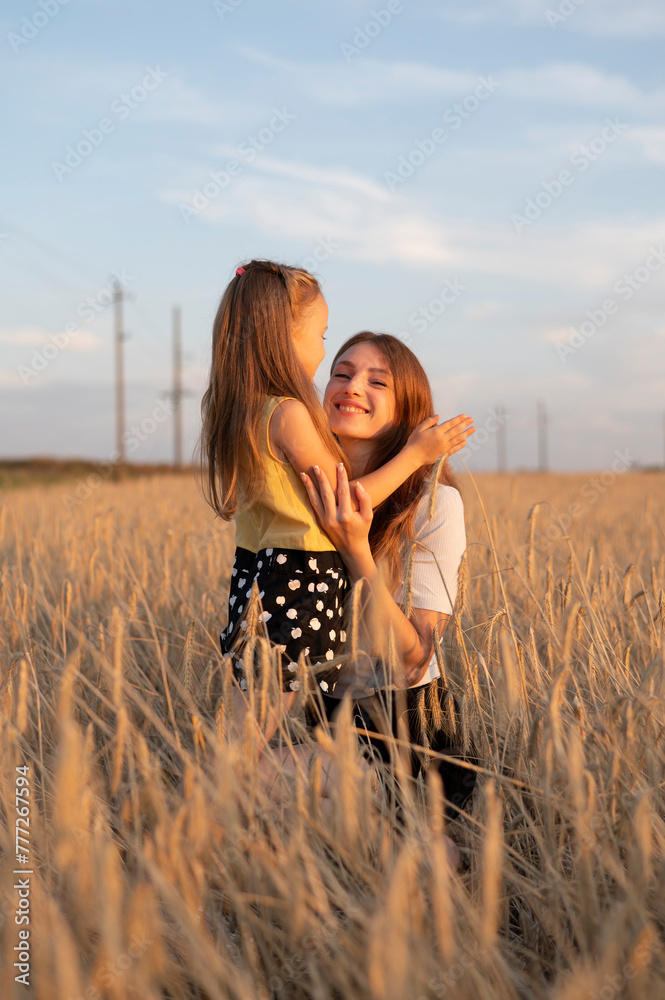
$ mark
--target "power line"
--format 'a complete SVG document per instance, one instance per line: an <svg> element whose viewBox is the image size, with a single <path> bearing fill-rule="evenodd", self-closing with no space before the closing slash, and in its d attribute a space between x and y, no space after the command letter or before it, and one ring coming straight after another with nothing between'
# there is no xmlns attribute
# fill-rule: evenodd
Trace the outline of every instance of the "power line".
<svg viewBox="0 0 665 1000"><path fill-rule="evenodd" d="M78 272L80 276L85 276L86 280L96 280L93 272L69 256L59 248L57 248L7 219L0 215L0 227L10 230L25 242L32 245L53 258L60 264L65 263Z"/></svg>
<svg viewBox="0 0 665 1000"><path fill-rule="evenodd" d="M135 314L134 319L143 331L144 337L141 341L141 350L149 353L154 360L160 364L164 364L165 358L163 335L158 329L155 321L141 304L135 295L130 298L126 295L125 300L132 308ZM171 393L169 392L163 395L171 397ZM134 324L130 321L132 328Z"/></svg>
<svg viewBox="0 0 665 1000"><path fill-rule="evenodd" d="M27 264L19 260L8 258L6 257L3 263L30 275L30 277L49 283L59 289L64 289L69 292L76 287L71 281L49 273L43 270L42 265L36 265L31 262Z"/></svg>

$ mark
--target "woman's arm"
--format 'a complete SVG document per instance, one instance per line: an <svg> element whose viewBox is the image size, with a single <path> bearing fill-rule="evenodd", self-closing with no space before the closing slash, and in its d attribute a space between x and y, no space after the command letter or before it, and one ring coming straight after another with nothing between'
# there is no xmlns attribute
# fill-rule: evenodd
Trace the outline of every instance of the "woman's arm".
<svg viewBox="0 0 665 1000"><path fill-rule="evenodd" d="M352 583L363 578L367 580L370 588L375 625L385 636L392 629L393 638L403 663L404 679L407 688L416 685L422 678L433 654L433 628L438 627L439 635L444 631L450 618L449 614L417 608L412 608L411 617L407 618L400 606L396 603L384 580L383 576L375 563L368 545L367 553L340 552L349 572Z"/></svg>
<svg viewBox="0 0 665 1000"><path fill-rule="evenodd" d="M363 484L370 497L372 506L377 506L422 465L432 464L443 454L452 455L464 447L468 436L474 432L471 418L462 415L438 425L438 415L434 415L421 423L410 436L404 448L392 459L379 469L363 477ZM329 482L336 482L335 459L327 450L320 437L305 405L296 400L285 400L275 410L269 425L270 444L276 454L289 462L297 472L311 475L317 465L326 475ZM352 490L351 497L355 500L355 479L351 484Z"/></svg>
<svg viewBox="0 0 665 1000"><path fill-rule="evenodd" d="M391 594L371 553L368 538L369 529L372 519L372 506L367 492L359 482L354 485L360 510L354 511L351 506L349 485L344 467L339 465L337 469L337 501L326 477L319 471L315 485L307 474L302 475L312 505L322 526L333 542L345 562L352 582L362 579L366 580L371 592L374 623L380 635L387 635L392 630L393 638L403 662L406 686L413 686L420 681L431 658L433 649L433 630L436 625L441 633L447 625L450 616L443 612L414 608L410 618L406 616Z"/></svg>

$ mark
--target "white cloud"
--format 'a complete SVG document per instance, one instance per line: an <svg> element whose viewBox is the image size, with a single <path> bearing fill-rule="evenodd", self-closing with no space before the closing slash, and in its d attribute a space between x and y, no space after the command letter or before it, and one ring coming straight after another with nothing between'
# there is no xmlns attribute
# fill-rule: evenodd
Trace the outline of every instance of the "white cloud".
<svg viewBox="0 0 665 1000"><path fill-rule="evenodd" d="M574 15L567 18L561 27L565 30L602 37L619 37L651 38L665 35L665 11L657 0L606 0L601 4L594 4L587 1L587 4L578 8ZM560 4L555 0L547 8L558 12Z"/></svg>
<svg viewBox="0 0 665 1000"><path fill-rule="evenodd" d="M611 73L584 63L571 63L555 62L534 67L511 67L497 74L497 79L501 82L503 95L525 100L606 108L614 111L629 110L642 115L660 112L665 109L665 89L644 92L625 76Z"/></svg>
<svg viewBox="0 0 665 1000"><path fill-rule="evenodd" d="M620 378L640 385L640 392L637 397L631 400L631 405L635 405L641 400L647 399L651 396L651 407L658 396L649 392L648 386L658 385L662 386L665 382L665 353L662 346L663 331L662 327L652 327L641 333L632 333L630 339L621 338L616 341L615 352L618 365L617 369ZM665 390L660 395L660 408L662 411L662 401L665 397Z"/></svg>
<svg viewBox="0 0 665 1000"><path fill-rule="evenodd" d="M633 126L626 134L626 138L643 161L660 165L665 164L665 128L654 126Z"/></svg>
<svg viewBox="0 0 665 1000"><path fill-rule="evenodd" d="M388 201L391 197L388 191L362 175L345 168L322 169L308 164L297 163L269 157L262 156L253 164L253 169L263 173L326 186L337 189L349 189L377 201ZM219 155L226 156L232 155L235 151L232 147L222 146L215 149Z"/></svg>
<svg viewBox="0 0 665 1000"><path fill-rule="evenodd" d="M497 300L486 300L488 301L468 305L464 310L466 318L474 322L482 323L490 319L504 311L506 307L504 303Z"/></svg>
<svg viewBox="0 0 665 1000"><path fill-rule="evenodd" d="M630 225L607 222L586 222L574 227L556 228L543 226L516 238L502 227L470 227L457 224L446 227L449 244L454 249L453 261L461 268L556 286L587 291L591 295L605 290L622 272L641 265L652 244L661 245L665 217L644 223Z"/></svg>
<svg viewBox="0 0 665 1000"><path fill-rule="evenodd" d="M472 163L490 163L512 173L513 177L533 175L543 171L556 172L561 166L569 164L571 153L601 137L606 122L599 116L596 126L588 122L571 124L565 123L525 127L522 140L509 148L497 148L490 146L456 147L451 154ZM641 125L631 124L617 136L618 140L607 144L607 150L611 155L606 159L603 151L593 163L593 169L612 167L617 168L648 166L665 162L665 128L654 125ZM620 124L625 124L623 117L619 116Z"/></svg>
<svg viewBox="0 0 665 1000"><path fill-rule="evenodd" d="M48 96L55 104L50 110L47 100L42 112L50 122L80 127L81 107L86 108L101 117L108 114L117 125L119 121L111 109L112 102L141 84L150 69L162 72L163 78L131 112L129 120L182 123L210 125L245 121L250 104L237 94L226 97L193 86L179 73L172 70L167 64L107 63L77 65L76 72L72 72L71 64L56 58L35 61L33 75L39 80L48 80Z"/></svg>
<svg viewBox="0 0 665 1000"><path fill-rule="evenodd" d="M527 201L539 194L543 183L553 181L562 169L573 170L575 194L566 194L551 214L568 216L570 204L574 203L576 215L585 213L583 188L604 184L600 177L612 177L612 185L621 183L625 198L615 208L605 194L595 210L608 211L619 222L629 195L640 198L641 175L637 172L660 168L665 162L665 127L631 124L603 149L602 135L609 115L599 113L594 121L562 121L525 126L509 146L494 146L491 137L481 133L478 144L472 145L463 142L451 146L427 167L427 181L436 183L435 175L443 168L451 184L467 198L474 193L472 187L484 183L484 176L491 176L493 189L498 190L506 212L522 214ZM584 177L578 167L583 161L590 165ZM611 115L625 125L630 119L622 115ZM570 159L575 151L578 155L573 163ZM434 199L439 193L430 188ZM405 154L409 151L405 145L401 151ZM626 171L635 172L628 177Z"/></svg>
<svg viewBox="0 0 665 1000"><path fill-rule="evenodd" d="M340 190L337 176L331 183L319 182L305 186L290 176L267 178L254 175L237 178L232 194L212 201L200 217L212 224L225 224L231 220L253 225L265 234L290 237L304 245L303 257L308 255L308 248L322 238L330 237L341 244L337 253L344 257L375 262L398 261L413 265L446 263L451 256L436 225L417 210L398 202L394 197L381 202L357 191ZM159 193L158 197L174 205L191 202L191 191L172 190Z"/></svg>
<svg viewBox="0 0 665 1000"><path fill-rule="evenodd" d="M228 99L211 97L202 90L188 85L179 76L165 81L145 102L143 113L144 120L152 121L212 125L244 120L247 113L247 105L235 95Z"/></svg>
<svg viewBox="0 0 665 1000"><path fill-rule="evenodd" d="M96 353L102 351L106 346L104 338L85 330L81 330L76 336L71 338L66 350L72 353Z"/></svg>
<svg viewBox="0 0 665 1000"><path fill-rule="evenodd" d="M42 330L36 327L23 327L0 330L0 343L9 344L17 346L38 346L44 343L46 338Z"/></svg>
<svg viewBox="0 0 665 1000"><path fill-rule="evenodd" d="M290 78L298 91L307 94L316 101L334 105L355 106L392 102L398 99L413 98L426 94L439 98L463 96L477 86L479 74L467 70L450 70L427 64L404 61L388 62L365 57L354 59L352 64L345 63L343 59L330 63L302 63L280 59L256 49L241 47L240 52L256 64L277 70L282 79Z"/></svg>
<svg viewBox="0 0 665 1000"><path fill-rule="evenodd" d="M639 37L650 38L665 35L665 11L658 0L605 0L601 3L593 3L589 0L574 0L578 4L571 12L569 3L562 5L561 0L495 0L492 4L483 3L444 8L437 12L442 19L466 25L488 25L498 20L508 20L516 26L539 26L558 32L568 31L603 37ZM553 19L550 14L558 14L563 6L564 20Z"/></svg>
<svg viewBox="0 0 665 1000"><path fill-rule="evenodd" d="M536 374L511 374L508 369L497 369L490 374L477 371L458 373L452 371L443 376L436 376L430 379L435 405L440 408L442 418L447 418L458 413L466 413L473 418L477 430L483 427L490 413L496 406L501 406L508 415L507 425L509 439L519 429L526 427L535 427L535 403L536 399L559 400L563 397L574 401L575 410L582 406L586 407L586 393L598 391L595 382L579 370L558 367L548 371L542 371ZM470 451L466 456L463 452L461 457L468 461L475 453Z"/></svg>
<svg viewBox="0 0 665 1000"><path fill-rule="evenodd" d="M17 372L14 371L0 370L0 387L10 389L22 387L23 385Z"/></svg>
<svg viewBox="0 0 665 1000"><path fill-rule="evenodd" d="M546 343L553 344L563 343L569 341L571 336L571 327L555 327L544 330L541 335L541 340Z"/></svg>
<svg viewBox="0 0 665 1000"><path fill-rule="evenodd" d="M406 194L380 201L365 194L362 175L273 160L281 166L278 174L242 174L189 225L241 223L267 235L291 238L302 246L304 258L318 239L329 237L338 242L337 257L378 263L397 262L415 267L429 266L438 270L476 272L587 292L591 296L604 290L621 273L642 263L652 243L661 246L665 218L655 217L644 223L585 222L574 227L556 228L543 222L517 236L507 218L505 226L473 226L433 215L430 207L408 199ZM191 188L158 192L158 198L175 206L191 202ZM340 177L353 179L353 186L338 183ZM299 178L309 176L307 185Z"/></svg>
<svg viewBox="0 0 665 1000"><path fill-rule="evenodd" d="M490 7L481 6L477 7L466 7L446 8L439 10L439 16L444 20L456 23L473 26L485 24L502 16L500 9Z"/></svg>
<svg viewBox="0 0 665 1000"><path fill-rule="evenodd" d="M276 70L282 80L290 78L298 90L323 103L341 106L360 106L428 97L439 100L455 100L472 93L481 78L491 76L499 85L497 92L504 98L602 108L616 112L630 110L641 115L662 112L665 108L665 88L643 91L625 75L609 72L587 63L556 61L533 66L509 66L499 70L450 70L432 64L403 61L384 61L365 56L356 58L350 66L342 62L327 63L301 63L280 59L255 49L241 48L240 52L253 62Z"/></svg>
<svg viewBox="0 0 665 1000"><path fill-rule="evenodd" d="M0 343L11 345L15 347L28 347L39 348L52 341L52 334L38 327L31 326L7 329L0 329ZM104 348L104 340L99 336L85 330L80 330L77 334L69 338L65 348L58 347L59 352L63 350L70 353L96 353Z"/></svg>

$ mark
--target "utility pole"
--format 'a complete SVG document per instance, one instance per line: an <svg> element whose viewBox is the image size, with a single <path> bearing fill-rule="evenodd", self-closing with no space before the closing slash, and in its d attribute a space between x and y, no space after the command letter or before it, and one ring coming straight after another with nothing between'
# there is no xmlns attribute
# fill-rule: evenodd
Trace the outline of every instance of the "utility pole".
<svg viewBox="0 0 665 1000"><path fill-rule="evenodd" d="M540 399L537 403L538 445L538 471L543 472L548 472L548 438L547 434L548 420L546 403Z"/></svg>
<svg viewBox="0 0 665 1000"><path fill-rule="evenodd" d="M173 346L173 385L174 427L174 463L176 468L182 468L182 408L181 403L183 394L182 383L181 321L181 311L180 306L174 306L172 312Z"/></svg>
<svg viewBox="0 0 665 1000"><path fill-rule="evenodd" d="M497 419L498 425L497 432L497 472L502 473L507 472L507 439L506 416L503 406L498 405L497 408Z"/></svg>
<svg viewBox="0 0 665 1000"><path fill-rule="evenodd" d="M182 379L182 336L181 307L176 305L172 307L173 361L173 377L171 390L162 394L173 402L174 432L174 467L179 469L183 467L183 425L182 400L187 396L193 396L197 394L183 388Z"/></svg>
<svg viewBox="0 0 665 1000"><path fill-rule="evenodd" d="M126 460L125 449L125 407L124 386L123 343L125 337L123 326L123 290L119 281L115 281L113 285L115 364L116 390L116 447L118 463L124 464Z"/></svg>

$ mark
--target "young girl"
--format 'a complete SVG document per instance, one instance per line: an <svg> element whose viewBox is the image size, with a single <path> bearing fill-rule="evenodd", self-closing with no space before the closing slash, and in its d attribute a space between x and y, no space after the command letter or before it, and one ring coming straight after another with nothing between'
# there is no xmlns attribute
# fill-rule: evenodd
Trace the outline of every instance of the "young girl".
<svg viewBox="0 0 665 1000"><path fill-rule="evenodd" d="M236 521L236 550L230 590L228 625L220 637L222 653L233 653L242 645L248 603L256 582L263 610L260 615L267 634L281 652L281 690L297 691L297 661L302 651L317 669L316 678L324 692L334 689L339 667L323 668L341 652L345 638L342 602L349 584L347 571L330 538L320 530L300 474L315 474L319 467L334 483L337 466L348 467L317 396L312 379L325 354L323 342L329 313L317 280L305 270L256 259L238 269L223 295L214 323L210 381L202 402L202 448L206 498L220 517ZM364 478L358 489L374 506L423 465L430 465L443 452L451 454L463 447L472 422L463 415L440 426L436 415L420 422L399 454ZM243 666L237 661L233 671L241 687L247 686Z"/></svg>

